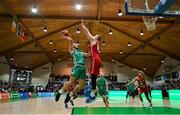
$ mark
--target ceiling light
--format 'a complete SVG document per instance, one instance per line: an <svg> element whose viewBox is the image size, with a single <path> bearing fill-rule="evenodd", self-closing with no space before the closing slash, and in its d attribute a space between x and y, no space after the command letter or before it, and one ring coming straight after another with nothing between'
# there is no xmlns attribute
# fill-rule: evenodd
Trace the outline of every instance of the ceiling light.
<svg viewBox="0 0 180 115"><path fill-rule="evenodd" d="M77 27L76 33L80 33L80 29L78 28Z"/></svg>
<svg viewBox="0 0 180 115"><path fill-rule="evenodd" d="M132 46L130 42L128 43L128 47Z"/></svg>
<svg viewBox="0 0 180 115"><path fill-rule="evenodd" d="M11 57L10 60L13 61L15 59Z"/></svg>
<svg viewBox="0 0 180 115"><path fill-rule="evenodd" d="M54 49L54 53L58 52L56 51L58 50Z"/></svg>
<svg viewBox="0 0 180 115"><path fill-rule="evenodd" d="M47 32L47 26L45 24L43 31L46 32Z"/></svg>
<svg viewBox="0 0 180 115"><path fill-rule="evenodd" d="M120 51L120 55L121 54L124 52Z"/></svg>
<svg viewBox="0 0 180 115"><path fill-rule="evenodd" d="M79 45L79 41L77 40L76 44Z"/></svg>
<svg viewBox="0 0 180 115"><path fill-rule="evenodd" d="M119 8L118 16L122 16L123 14L121 10Z"/></svg>
<svg viewBox="0 0 180 115"><path fill-rule="evenodd" d="M53 41L51 39L49 43L51 46L53 43Z"/></svg>
<svg viewBox="0 0 180 115"><path fill-rule="evenodd" d="M103 50L99 49L99 53L103 52L101 51Z"/></svg>
<svg viewBox="0 0 180 115"><path fill-rule="evenodd" d="M77 10L81 10L82 7L81 4L76 4L76 6L75 6Z"/></svg>
<svg viewBox="0 0 180 115"><path fill-rule="evenodd" d="M105 41L103 41L102 45L106 45Z"/></svg>
<svg viewBox="0 0 180 115"><path fill-rule="evenodd" d="M140 32L140 35L144 35L144 33L142 29Z"/></svg>
<svg viewBox="0 0 180 115"><path fill-rule="evenodd" d="M112 34L112 30L110 28L109 33L111 36Z"/></svg>
<svg viewBox="0 0 180 115"><path fill-rule="evenodd" d="M31 9L32 13L37 13L37 8L36 7L32 7Z"/></svg>
<svg viewBox="0 0 180 115"><path fill-rule="evenodd" d="M28 68L27 64L26 66L25 64L25 68Z"/></svg>

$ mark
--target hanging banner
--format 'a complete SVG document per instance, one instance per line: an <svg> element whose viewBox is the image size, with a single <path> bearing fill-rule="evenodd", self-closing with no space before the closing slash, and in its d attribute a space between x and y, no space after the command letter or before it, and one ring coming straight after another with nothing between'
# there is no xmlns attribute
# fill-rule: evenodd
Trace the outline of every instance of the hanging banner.
<svg viewBox="0 0 180 115"><path fill-rule="evenodd" d="M11 31L15 33L16 32L17 24L17 16L13 16L12 24Z"/></svg>
<svg viewBox="0 0 180 115"><path fill-rule="evenodd" d="M18 22L16 34L20 39L23 43L26 39L26 35L27 36L25 32L25 28L23 26L20 22Z"/></svg>

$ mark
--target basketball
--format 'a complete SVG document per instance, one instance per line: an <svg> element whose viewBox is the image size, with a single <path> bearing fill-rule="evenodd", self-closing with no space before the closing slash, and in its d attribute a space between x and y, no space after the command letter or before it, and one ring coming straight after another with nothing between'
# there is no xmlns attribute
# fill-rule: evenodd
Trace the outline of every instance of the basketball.
<svg viewBox="0 0 180 115"><path fill-rule="evenodd" d="M66 36L68 36L68 31L67 30L63 30L62 32L61 30L61 35Z"/></svg>

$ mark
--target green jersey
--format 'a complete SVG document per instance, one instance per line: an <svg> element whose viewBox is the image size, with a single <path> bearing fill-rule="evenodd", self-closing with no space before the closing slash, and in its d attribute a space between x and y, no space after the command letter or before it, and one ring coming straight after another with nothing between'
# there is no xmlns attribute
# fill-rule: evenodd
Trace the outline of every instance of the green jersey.
<svg viewBox="0 0 180 115"><path fill-rule="evenodd" d="M127 90L130 91L134 91L134 85L133 87L130 83L130 86L129 84Z"/></svg>
<svg viewBox="0 0 180 115"><path fill-rule="evenodd" d="M99 77L97 80L97 84L99 92L103 92L106 91L106 81L104 77Z"/></svg>
<svg viewBox="0 0 180 115"><path fill-rule="evenodd" d="M83 52L82 52L78 49L73 48L72 52L71 53L72 56L74 61L74 65L77 66L81 65L85 65L84 56Z"/></svg>
<svg viewBox="0 0 180 115"><path fill-rule="evenodd" d="M134 86L131 84L130 83L127 87L127 91L134 91ZM132 82L130 81L132 80L128 80L128 83Z"/></svg>
<svg viewBox="0 0 180 115"><path fill-rule="evenodd" d="M86 77L86 69L85 64L83 51L82 53L79 49L73 48L72 52L71 53L72 56L74 61L74 65L72 74L75 78L76 79L83 79L83 81Z"/></svg>

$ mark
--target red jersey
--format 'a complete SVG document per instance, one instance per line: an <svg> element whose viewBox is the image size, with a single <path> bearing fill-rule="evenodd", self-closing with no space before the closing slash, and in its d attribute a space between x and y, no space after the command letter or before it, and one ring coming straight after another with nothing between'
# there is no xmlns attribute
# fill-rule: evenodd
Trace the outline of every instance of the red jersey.
<svg viewBox="0 0 180 115"><path fill-rule="evenodd" d="M90 53L91 54L91 58L96 57L96 58L100 58L100 55L98 50L99 42L100 41L96 41L96 44L92 45L90 43L89 47Z"/></svg>
<svg viewBox="0 0 180 115"><path fill-rule="evenodd" d="M96 41L96 44L92 45L89 45L90 53L91 53L90 64L90 72L89 70L90 74L96 75L99 75L101 64L101 60L100 55L98 50L99 42L100 41Z"/></svg>
<svg viewBox="0 0 180 115"><path fill-rule="evenodd" d="M137 81L139 86L138 87L138 91L142 93L144 92L148 92L148 88L145 80L141 74L137 74L139 75L135 78Z"/></svg>

